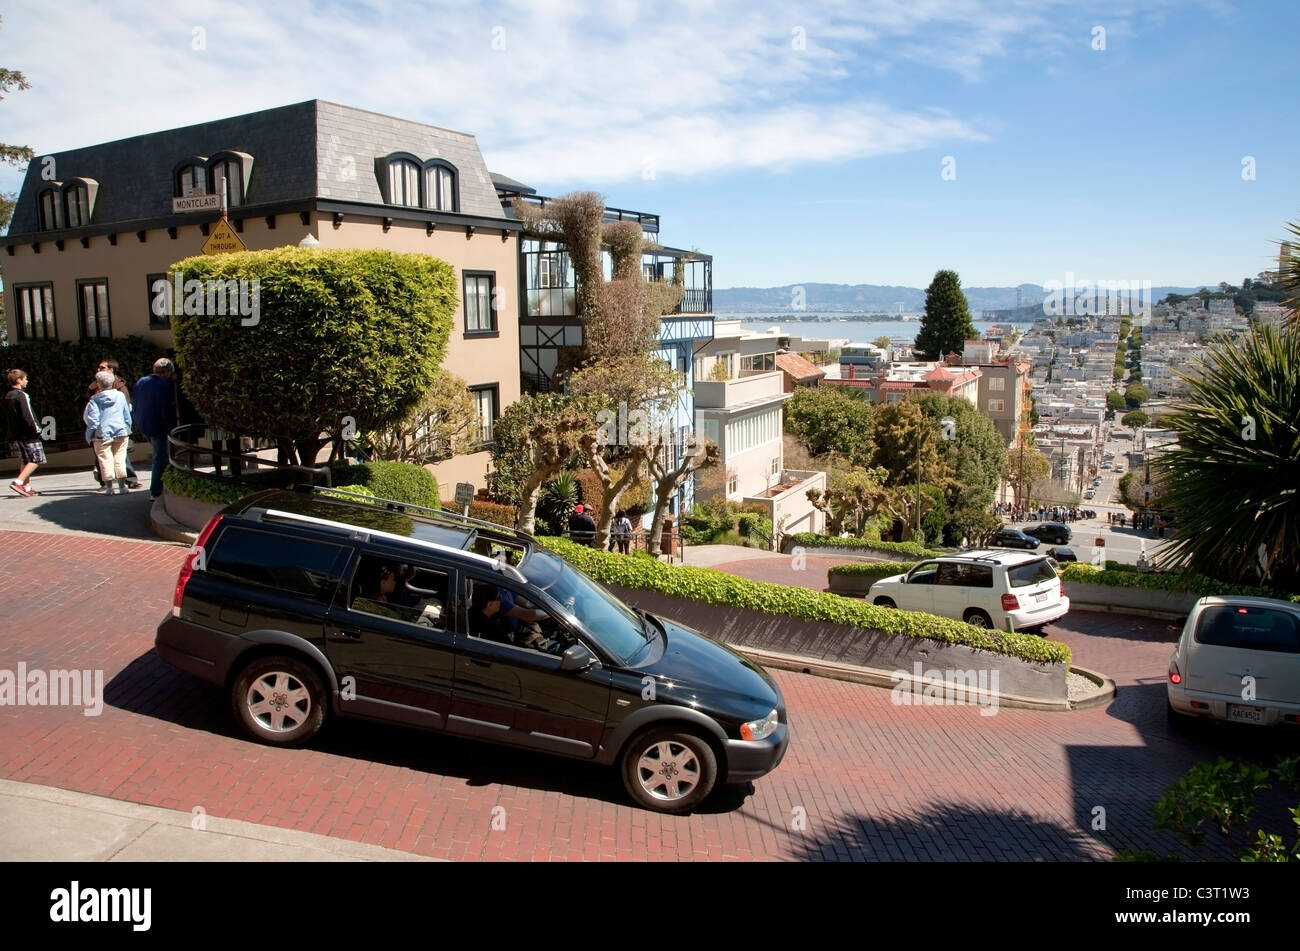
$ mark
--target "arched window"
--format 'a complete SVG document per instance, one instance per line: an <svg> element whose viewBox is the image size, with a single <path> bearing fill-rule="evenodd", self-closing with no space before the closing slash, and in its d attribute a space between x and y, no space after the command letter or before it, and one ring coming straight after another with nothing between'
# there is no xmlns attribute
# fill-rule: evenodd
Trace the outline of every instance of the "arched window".
<svg viewBox="0 0 1300 951"><path fill-rule="evenodd" d="M177 166L174 175L174 197L188 197L207 193L207 157L195 156L185 160Z"/></svg>
<svg viewBox="0 0 1300 951"><path fill-rule="evenodd" d="M448 163L435 159L424 163L424 196L423 207L433 210L446 211L458 211L458 185L456 169Z"/></svg>
<svg viewBox="0 0 1300 951"><path fill-rule="evenodd" d="M386 200L387 204L417 207L421 206L420 195L420 165L413 157L401 156L390 156L387 162Z"/></svg>
<svg viewBox="0 0 1300 951"><path fill-rule="evenodd" d="M39 222L40 230L57 230L61 228L62 210L61 192L59 187L43 188L38 194ZM61 182L53 184L61 187Z"/></svg>
<svg viewBox="0 0 1300 951"><path fill-rule="evenodd" d="M246 199L246 190L252 167L252 156L241 152L226 150L215 154L207 161L208 194L221 195L226 190L228 207L233 207L243 204Z"/></svg>
<svg viewBox="0 0 1300 951"><path fill-rule="evenodd" d="M77 180L66 185L63 190L64 226L68 228L84 227L90 223L92 197L90 187L91 183L87 180Z"/></svg>

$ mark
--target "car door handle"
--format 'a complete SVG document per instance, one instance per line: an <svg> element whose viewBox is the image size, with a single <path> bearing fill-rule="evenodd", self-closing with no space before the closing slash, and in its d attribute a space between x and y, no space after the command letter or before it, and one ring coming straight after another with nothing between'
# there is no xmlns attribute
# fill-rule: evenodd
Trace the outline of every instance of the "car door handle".
<svg viewBox="0 0 1300 951"><path fill-rule="evenodd" d="M487 661L470 658L468 662L471 665L479 667L489 668L493 665Z"/></svg>
<svg viewBox="0 0 1300 951"><path fill-rule="evenodd" d="M339 630L331 634L331 638L337 640L360 641L363 636L358 632Z"/></svg>

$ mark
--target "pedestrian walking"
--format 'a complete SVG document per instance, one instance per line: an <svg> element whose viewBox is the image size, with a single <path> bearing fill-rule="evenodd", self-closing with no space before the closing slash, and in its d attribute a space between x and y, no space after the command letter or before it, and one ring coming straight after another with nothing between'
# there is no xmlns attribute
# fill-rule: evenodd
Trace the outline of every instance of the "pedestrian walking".
<svg viewBox="0 0 1300 951"><path fill-rule="evenodd" d="M151 374L140 378L135 384L133 412L137 428L149 441L152 455L151 498L158 499L163 490L163 475L169 463L169 433L177 424L177 408L174 385L174 365L170 359L160 358L154 362Z"/></svg>
<svg viewBox="0 0 1300 951"><path fill-rule="evenodd" d="M30 479L38 466L46 462L39 425L34 414L27 391L28 377L25 371L16 368L8 371L7 377L8 389L4 398L4 421L7 440L12 443L21 463L18 477L9 484L13 490L24 497L32 497L38 493L30 487Z"/></svg>
<svg viewBox="0 0 1300 951"><path fill-rule="evenodd" d="M596 525L591 516L586 513L584 505L578 503L575 507L573 516L569 520L572 540L580 545L595 546Z"/></svg>
<svg viewBox="0 0 1300 951"><path fill-rule="evenodd" d="M629 554L630 545L633 529L632 523L624 510L618 510L614 526L614 536L618 547L618 551L622 554Z"/></svg>
<svg viewBox="0 0 1300 951"><path fill-rule="evenodd" d="M126 399L113 385L113 373L109 370L99 371L95 379L101 388L87 403L83 416L86 427L86 440L93 445L100 467L101 477L108 495L114 494L114 481L118 482L118 493L125 494L129 491L126 464L127 441L132 427L131 409Z"/></svg>

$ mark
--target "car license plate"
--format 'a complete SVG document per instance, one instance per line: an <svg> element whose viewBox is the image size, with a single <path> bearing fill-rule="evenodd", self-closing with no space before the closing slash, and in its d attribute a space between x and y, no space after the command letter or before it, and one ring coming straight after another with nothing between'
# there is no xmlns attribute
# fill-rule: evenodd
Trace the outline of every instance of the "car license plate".
<svg viewBox="0 0 1300 951"><path fill-rule="evenodd" d="M1048 600L1049 594L1047 593L1042 593L1035 596L1036 603L1042 603Z"/></svg>
<svg viewBox="0 0 1300 951"><path fill-rule="evenodd" d="M1257 707L1228 704L1228 711L1229 719L1234 720L1257 723L1262 723L1263 719L1264 709Z"/></svg>

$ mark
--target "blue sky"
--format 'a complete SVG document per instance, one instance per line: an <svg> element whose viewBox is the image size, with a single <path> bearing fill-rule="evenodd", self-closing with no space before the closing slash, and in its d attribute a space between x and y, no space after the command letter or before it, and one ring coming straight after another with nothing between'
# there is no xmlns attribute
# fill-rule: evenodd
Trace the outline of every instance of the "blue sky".
<svg viewBox="0 0 1300 951"><path fill-rule="evenodd" d="M938 268L955 268L967 285L1127 279L1171 286L1242 279L1268 267L1286 221L1300 219L1300 126L1283 90L1295 82L1293 38L1300 32L1300 3L1167 0L1091 4L1049 0L820 0L816 4L564 2L276 3L242 0L156 4L125 0L112 4L67 2L55 18L37 2L0 10L0 65L24 71L33 88L0 102L0 140L53 151L317 97L474 133L490 167L553 195L584 187L602 192L610 205L661 213L665 243L713 253L715 287L816 282L925 285ZM0 190L15 191L21 176L0 168ZM1253 158L1254 180L1242 178L1245 158Z"/></svg>

